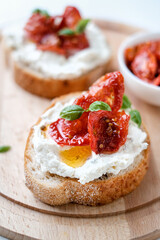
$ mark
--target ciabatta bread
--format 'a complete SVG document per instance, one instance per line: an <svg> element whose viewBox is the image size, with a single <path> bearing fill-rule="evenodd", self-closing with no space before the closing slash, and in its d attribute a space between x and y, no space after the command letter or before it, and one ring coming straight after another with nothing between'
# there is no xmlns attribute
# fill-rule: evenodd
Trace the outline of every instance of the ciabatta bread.
<svg viewBox="0 0 160 240"><path fill-rule="evenodd" d="M102 64L94 68L86 73L81 75L81 76L70 79L66 78L67 79L46 78L41 74L37 71L34 71L28 67L21 63L13 60L12 56L13 48L7 46L5 42L5 40L2 36L2 43L3 53L5 61L7 67L11 67L13 72L14 79L17 84L27 91L31 93L42 97L51 98L57 97L71 92L82 91L87 90L89 86L101 76L103 75L109 70L110 60L108 60Z"/></svg>
<svg viewBox="0 0 160 240"><path fill-rule="evenodd" d="M106 73L109 66L109 61L105 62L84 74L79 77L78 77L71 79L66 79L44 78L43 75L29 68L18 62L15 62L12 58L11 60L11 56L13 49L6 46L4 40L2 40L3 49L3 53L5 61L7 67L11 67L13 71L13 73L14 79L16 83L27 91L31 93L42 97L51 98L66 94L72 92L82 91L87 90L89 86L101 76L105 74Z"/></svg>
<svg viewBox="0 0 160 240"><path fill-rule="evenodd" d="M88 72L87 73L73 79L58 79L50 78L45 79L42 75L37 72L30 69L17 62L13 62L13 68L14 78L17 84L19 85L26 90L32 93L42 97L51 98L66 94L71 92L82 91L88 89L90 85L102 75L106 74L108 63L108 61L103 64L98 66L92 70Z"/></svg>
<svg viewBox="0 0 160 240"><path fill-rule="evenodd" d="M36 197L43 202L52 205L59 205L66 204L71 202L81 204L94 206L109 203L129 193L135 189L139 185L147 171L149 162L148 158L149 150L149 146L150 142L148 132L146 141L148 144L148 148L142 152L128 168L120 171L118 175L107 174L95 180L90 182L83 185L79 183L77 179L66 177L62 177L55 174L46 173L42 173L37 165L34 161L34 156L35 154L32 142L33 133L33 129L31 129L27 142L25 151L24 160L24 167L26 182L27 187L31 190ZM80 92L75 94L69 94L61 97L54 100L51 105L47 110L55 105L58 100L64 103L73 97L80 95ZM143 124L142 129L147 132ZM37 123L38 125L41 120L41 117Z"/></svg>

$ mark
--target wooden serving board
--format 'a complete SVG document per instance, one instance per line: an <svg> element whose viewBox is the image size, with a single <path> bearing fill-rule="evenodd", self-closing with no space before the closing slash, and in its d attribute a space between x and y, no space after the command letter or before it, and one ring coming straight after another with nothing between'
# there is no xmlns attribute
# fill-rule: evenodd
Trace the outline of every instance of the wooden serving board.
<svg viewBox="0 0 160 240"><path fill-rule="evenodd" d="M160 235L160 225L158 221L152 221L152 217L160 218L160 206L159 202L160 196L160 163L159 156L160 152L159 148L160 140L160 108L149 105L136 98L126 89L127 93L135 106L141 113L144 122L149 132L151 139L150 167L148 172L141 184L134 192L108 205L97 207L91 207L72 204L58 207L54 207L44 204L35 198L25 185L23 166L23 157L26 139L30 128L37 120L37 119L50 104L49 100L35 96L25 91L15 84L12 78L11 72L4 67L4 63L1 56L0 61L0 70L1 74L0 83L0 145L11 145L12 149L8 152L0 155L0 193L2 197L0 199L0 208L3 218L0 222L0 233L7 236L9 228L12 239L17 232L20 240L23 235L41 239L54 239L55 235L58 238L59 231L63 231L64 235L62 234L60 239L75 239L79 231L81 235L80 239L84 239L85 235L81 230L87 231L86 225L92 231L92 239L103 239L108 230L112 237L106 239L129 239L141 236L156 236ZM140 30L135 28L110 22L100 21L96 21L103 31L112 49L112 59L108 67L108 72L113 71L118 69L116 54L120 43L130 34ZM99 220L94 219L90 220L78 219L73 220L68 218L63 218L57 217L54 215L70 217L107 217ZM145 216L150 216L146 225L149 227L136 230L142 219L146 219ZM72 235L70 231L69 236L66 232L69 225L75 228ZM137 224L133 227L131 221L137 219ZM17 222L21 226L12 224L15 218ZM123 237L118 236L124 227ZM111 227L115 221L118 227ZM94 231L96 223L100 228ZM51 225L50 221L54 224L58 224L57 227ZM132 212L125 215L126 212ZM48 230L50 234L48 238Z"/></svg>

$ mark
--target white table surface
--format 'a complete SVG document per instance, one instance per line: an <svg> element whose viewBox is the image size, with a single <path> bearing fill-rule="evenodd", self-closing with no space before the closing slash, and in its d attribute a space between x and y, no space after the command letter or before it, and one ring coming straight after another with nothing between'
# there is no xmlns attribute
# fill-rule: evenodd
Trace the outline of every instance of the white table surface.
<svg viewBox="0 0 160 240"><path fill-rule="evenodd" d="M148 29L154 31L160 31L160 0L81 0L77 1L73 0L13 0L0 0L1 4L0 9L0 23L1 23L7 20L22 17L29 14L34 8L41 7L47 9L52 12L58 13L62 13L63 9L68 5L72 5L77 6L80 10L84 17L88 18L98 18L116 21L125 23L137 26Z"/></svg>
<svg viewBox="0 0 160 240"><path fill-rule="evenodd" d="M160 31L160 0L81 0L77 1L73 0L67 1L69 0L8 0L0 0L1 4L0 11L0 24L6 21L22 17L29 14L33 9L38 7L46 9L52 12L57 14L62 12L66 5L73 5L79 8L84 17L89 18L96 18L110 20L120 22L127 24L133 25L153 31ZM3 240L7 238L0 237L0 240Z"/></svg>

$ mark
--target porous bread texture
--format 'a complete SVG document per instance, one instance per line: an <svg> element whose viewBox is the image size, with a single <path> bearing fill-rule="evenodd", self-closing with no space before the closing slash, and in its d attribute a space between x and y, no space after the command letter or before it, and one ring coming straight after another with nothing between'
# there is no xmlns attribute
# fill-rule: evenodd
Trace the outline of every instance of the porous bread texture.
<svg viewBox="0 0 160 240"><path fill-rule="evenodd" d="M142 129L147 133L147 137L146 141L148 144L148 148L145 150L135 159L134 163L124 170L121 170L118 175L108 174L107 177L103 177L90 182L83 185L76 179L71 178L67 177L62 177L55 174L50 174L49 172L43 173L40 170L40 168L34 160L34 150L32 142L33 130L32 127L27 141L24 158L24 167L26 183L27 187L31 190L36 197L43 202L52 205L60 205L70 203L70 202L75 203L94 206L109 203L129 193L135 189L139 185L147 171L149 162L148 156L149 154L149 146L150 142L148 133L143 124ZM66 102L71 98L80 95L80 92L75 94L69 94L61 97L54 100L50 107L47 110L55 105L56 101ZM37 125L41 120L39 118Z"/></svg>
<svg viewBox="0 0 160 240"><path fill-rule="evenodd" d="M46 78L41 74L37 71L34 71L20 62L15 61L12 57L12 52L14 49L6 46L5 41L2 39L4 57L5 59L6 66L11 67L12 69L15 82L24 89L29 92L36 95L47 98L52 98L72 92L83 91L89 88L89 86L101 76L105 74L109 68L110 62L110 60L108 60L102 64L94 68L86 73L72 79L66 79Z"/></svg>
<svg viewBox="0 0 160 240"><path fill-rule="evenodd" d="M44 78L42 75L35 71L34 71L18 62L13 62L13 69L14 79L18 85L19 85L26 90L31 93L42 97L51 98L66 94L72 92L82 91L88 89L90 85L102 75L106 74L108 63L108 61L103 64L98 66L92 70L87 72L87 73L75 78L71 79L66 79Z"/></svg>

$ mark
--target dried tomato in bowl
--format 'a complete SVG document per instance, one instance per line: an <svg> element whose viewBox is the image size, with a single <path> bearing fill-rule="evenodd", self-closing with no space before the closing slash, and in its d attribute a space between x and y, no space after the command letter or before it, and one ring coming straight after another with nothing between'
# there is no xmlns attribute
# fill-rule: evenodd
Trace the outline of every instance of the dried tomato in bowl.
<svg viewBox="0 0 160 240"><path fill-rule="evenodd" d="M155 40L157 41L150 41L143 43L141 43L135 46L127 48L125 51L125 60L128 67L136 76L144 81L157 86L160 86L160 40Z"/></svg>

